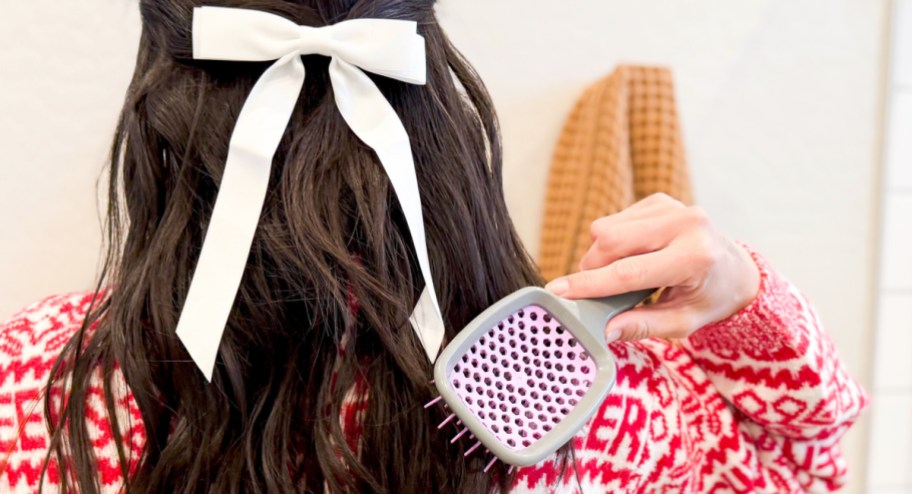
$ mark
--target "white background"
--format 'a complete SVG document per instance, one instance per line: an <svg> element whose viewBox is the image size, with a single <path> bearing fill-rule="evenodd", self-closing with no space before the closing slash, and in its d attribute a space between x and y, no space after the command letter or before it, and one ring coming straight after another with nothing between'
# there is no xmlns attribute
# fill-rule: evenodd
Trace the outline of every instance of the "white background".
<svg viewBox="0 0 912 494"><path fill-rule="evenodd" d="M443 24L489 85L502 120L506 157L507 196L516 225L531 250L536 253L547 166L564 118L584 87L622 62L661 64L673 68L697 200L726 232L755 246L815 301L852 373L869 386L874 319L882 144L890 9L888 0L756 0L744 3L725 0L576 0L560 2L539 0L442 0L438 8ZM100 235L95 190L122 97L131 72L139 28L135 2L116 0L37 0L5 1L0 19L0 243L0 318L46 294L90 288L95 272ZM854 475L851 493L864 486L865 423L851 432L847 447Z"/></svg>
<svg viewBox="0 0 912 494"><path fill-rule="evenodd" d="M874 371L870 428L868 486L870 494L885 494L912 493L912 357L912 237L912 0L894 0L892 62L887 97L888 103L884 161L885 167L881 203L883 218L881 231L879 291L875 342Z"/></svg>

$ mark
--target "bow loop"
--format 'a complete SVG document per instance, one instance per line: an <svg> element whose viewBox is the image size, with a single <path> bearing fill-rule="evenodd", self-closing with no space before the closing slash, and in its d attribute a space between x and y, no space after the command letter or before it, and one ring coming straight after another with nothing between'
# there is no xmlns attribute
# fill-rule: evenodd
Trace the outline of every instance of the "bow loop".
<svg viewBox="0 0 912 494"><path fill-rule="evenodd" d="M425 39L417 33L417 24L413 21L386 19L370 19L364 18L344 21L321 29L329 29L338 44L334 55L364 70L412 84L425 85L426 73Z"/></svg>
<svg viewBox="0 0 912 494"><path fill-rule="evenodd" d="M200 60L245 61L270 61L278 59L296 50L299 38L299 26L293 22L280 16L261 11L220 7L205 6L195 8L192 29L194 58Z"/></svg>
<svg viewBox="0 0 912 494"><path fill-rule="evenodd" d="M389 19L354 19L327 26L300 26L289 20L273 14L252 10L210 6L195 8L193 27L194 58L204 60L241 61L264 61L275 60L290 53L297 52L303 55L314 54L341 58L364 70L412 84L424 84L426 75L425 45L424 38L417 34L417 24L413 21Z"/></svg>
<svg viewBox="0 0 912 494"><path fill-rule="evenodd" d="M375 151L394 188L406 218L426 285L410 321L430 360L434 361L442 341L444 329L428 258L421 202L408 135L393 108L362 69L413 84L424 84L426 67L424 38L417 34L416 22L387 19L355 19L324 27L299 26L286 18L260 11L221 7L199 7L194 9L193 30L194 59L233 61L275 61L257 80L241 111L232 135L225 169L197 265L175 332L207 379L211 377L220 341L238 290L267 191L272 160L292 114L305 79L305 70L300 55L317 54L333 57L329 68L335 101L343 117L356 136Z"/></svg>

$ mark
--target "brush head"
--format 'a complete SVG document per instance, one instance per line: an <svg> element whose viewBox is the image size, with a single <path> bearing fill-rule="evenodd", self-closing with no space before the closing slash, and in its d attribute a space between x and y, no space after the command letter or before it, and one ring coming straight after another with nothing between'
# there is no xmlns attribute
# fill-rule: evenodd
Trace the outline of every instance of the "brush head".
<svg viewBox="0 0 912 494"><path fill-rule="evenodd" d="M614 383L616 374L615 363L604 342L604 321L594 329L592 307L561 299L540 288L533 287L517 291L498 302L474 319L442 352L435 366L435 385L450 409L481 443L502 461L514 465L531 465L543 460L572 438L596 410ZM646 296L632 297L628 294L611 313L610 298L597 303L611 315L636 305Z"/></svg>

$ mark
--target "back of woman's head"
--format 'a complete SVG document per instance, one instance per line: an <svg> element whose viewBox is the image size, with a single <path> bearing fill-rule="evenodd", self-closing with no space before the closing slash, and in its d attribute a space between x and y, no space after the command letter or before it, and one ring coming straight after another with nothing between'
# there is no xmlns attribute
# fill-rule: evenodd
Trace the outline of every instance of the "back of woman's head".
<svg viewBox="0 0 912 494"><path fill-rule="evenodd" d="M267 197L241 285L224 334L212 384L207 383L173 333L216 198L234 123L251 88L268 64L193 61L191 50L192 14L200 0L142 0L143 31L137 63L113 145L110 178L108 260L101 282L106 295L59 360L54 387L69 378L69 400L60 408L47 405L55 461L73 464L70 488L95 493L97 473L84 411L91 376L101 367L107 395L113 396L112 369L121 369L142 416L147 440L134 472L128 472L127 448L115 434L130 492L480 492L509 482L504 468L481 474L486 457L462 458L467 446L435 429L442 417L421 408L433 395L430 365L407 320L423 285L406 224L393 191L376 155L352 133L336 108L327 73L328 57L304 55L307 78L296 108L275 157ZM370 74L402 120L411 141L423 205L431 263L449 338L494 299L539 280L512 228L502 196L500 139L491 102L476 74L449 42L435 19L433 0L232 0L211 3L273 12L302 25L322 26L360 17L416 20L427 47L427 85L416 86ZM341 427L342 407L357 394L365 400L354 431ZM109 417L116 418L114 399L107 400Z"/></svg>

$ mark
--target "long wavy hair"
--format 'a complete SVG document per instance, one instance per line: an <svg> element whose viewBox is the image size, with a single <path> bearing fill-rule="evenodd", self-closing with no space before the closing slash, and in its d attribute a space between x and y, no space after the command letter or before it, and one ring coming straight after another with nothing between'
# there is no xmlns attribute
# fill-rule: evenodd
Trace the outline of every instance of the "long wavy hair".
<svg viewBox="0 0 912 494"><path fill-rule="evenodd" d="M511 481L503 464L483 474L484 455L463 456L467 442L448 443L452 434L436 430L443 411L424 411L421 405L434 397L431 367L407 320L423 285L404 218L378 158L350 130L335 107L324 56L303 56L308 76L297 107L274 160L268 195L242 282L222 341L212 384L207 383L173 333L213 207L234 123L251 87L268 64L203 62L192 60L191 17L200 0L141 0L142 34L135 71L114 137L109 176L106 257L96 300L84 324L57 361L46 391L65 386L64 400L46 400L45 413L53 442L44 467L63 465L59 479L64 491L99 493L98 470L84 405L91 397L91 380L101 374L105 404L128 493L254 492L487 492L505 489ZM228 0L208 3L270 11L303 25L320 26L360 17L416 20L427 45L427 85L415 86L370 74L401 118L411 138L423 202L431 261L449 337L500 296L541 280L511 224L502 192L502 152L496 117L483 83L436 23L433 0ZM119 371L133 395L147 436L140 457L130 459L117 397ZM361 390L365 402L356 445L348 442L339 419L351 390Z"/></svg>

